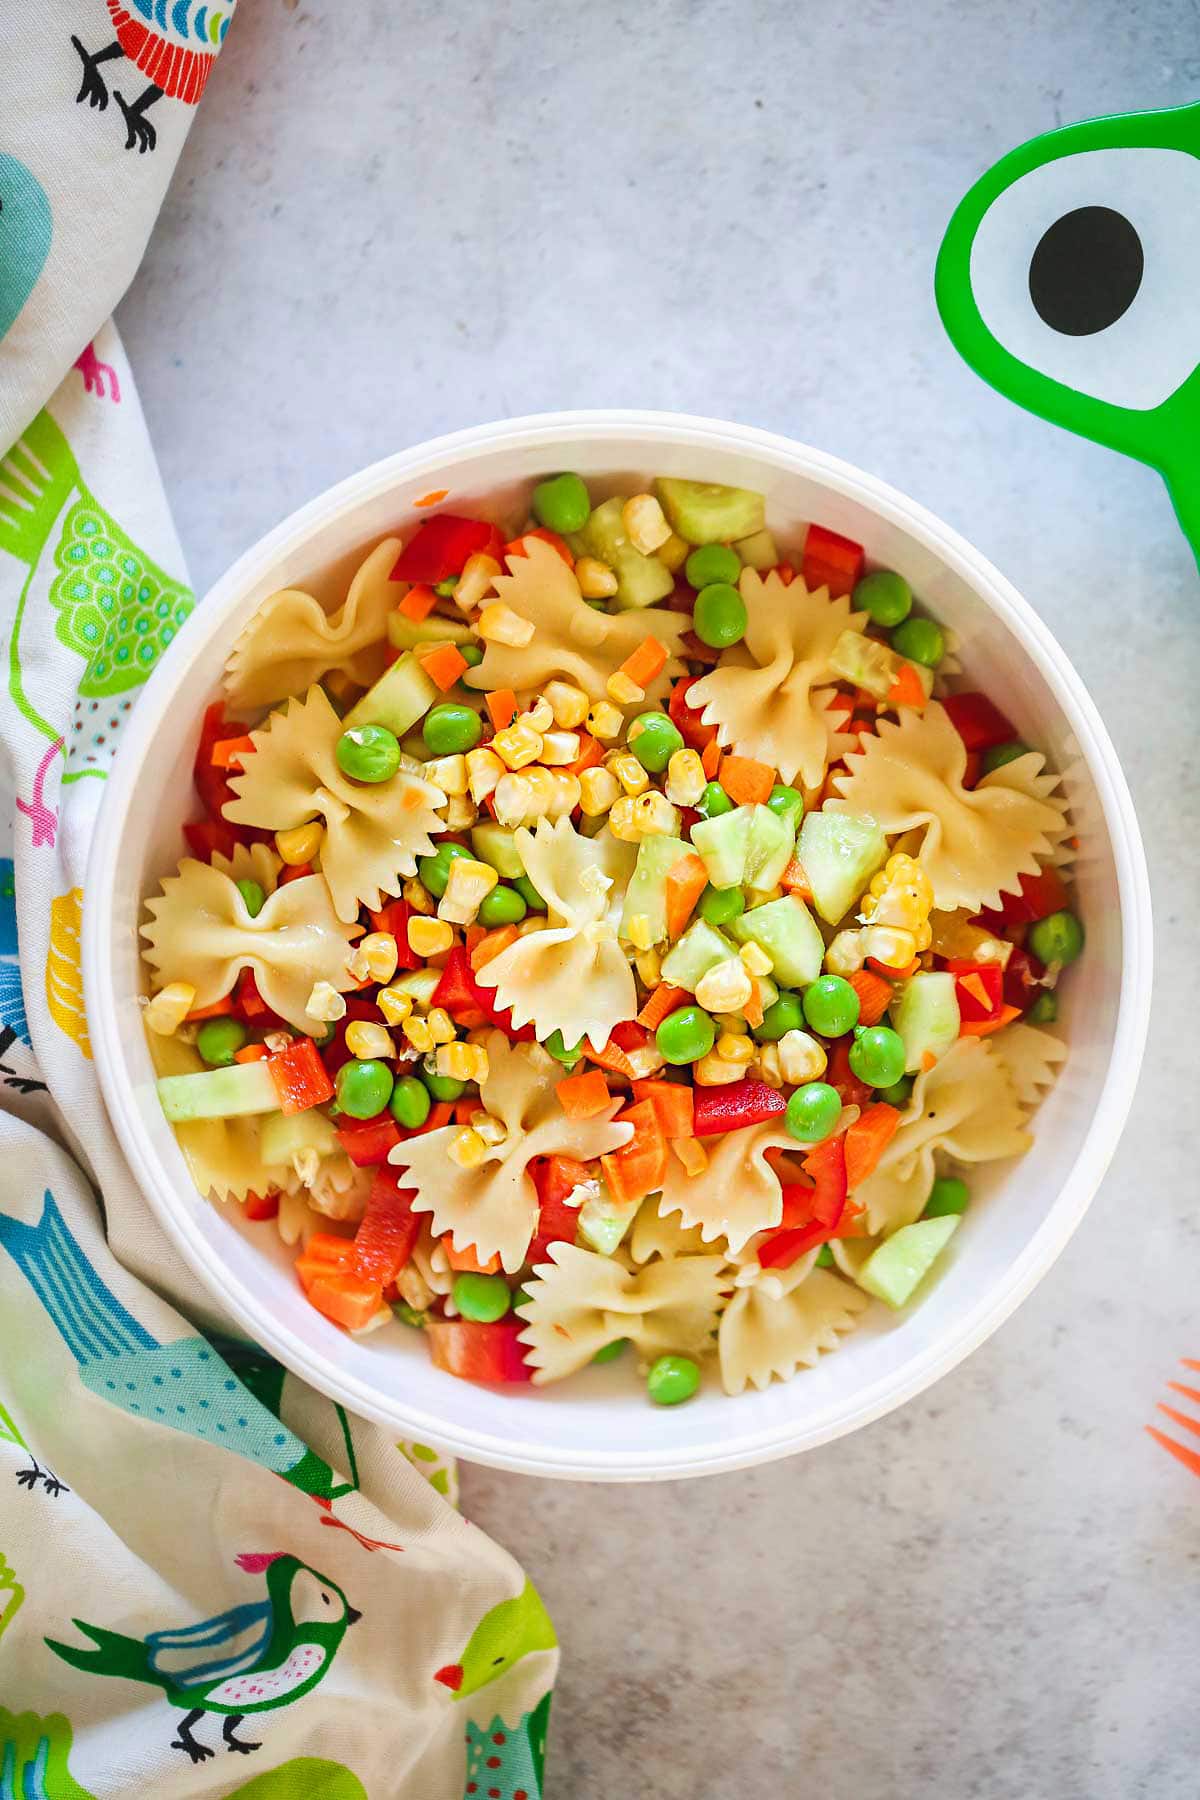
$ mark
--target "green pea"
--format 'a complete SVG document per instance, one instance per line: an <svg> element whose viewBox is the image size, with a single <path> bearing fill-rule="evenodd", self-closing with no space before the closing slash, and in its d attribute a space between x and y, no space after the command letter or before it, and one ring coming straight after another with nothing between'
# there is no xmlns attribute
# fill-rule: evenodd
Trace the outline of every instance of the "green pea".
<svg viewBox="0 0 1200 1800"><path fill-rule="evenodd" d="M591 1360L596 1364L605 1364L614 1360L622 1354L630 1341L625 1338L618 1338L605 1345L595 1353Z"/></svg>
<svg viewBox="0 0 1200 1800"><path fill-rule="evenodd" d="M1062 910L1036 922L1030 929L1026 940L1028 949L1044 964L1065 966L1075 961L1082 951L1084 943L1084 929L1075 914L1067 910Z"/></svg>
<svg viewBox="0 0 1200 1800"><path fill-rule="evenodd" d="M581 1040L572 1048L568 1049L565 1045L561 1030L555 1029L544 1042L546 1050L567 1069L573 1068L582 1057Z"/></svg>
<svg viewBox="0 0 1200 1800"><path fill-rule="evenodd" d="M513 1292L511 1304L514 1310L521 1306L529 1304L532 1297L524 1286L520 1286Z"/></svg>
<svg viewBox="0 0 1200 1800"><path fill-rule="evenodd" d="M227 1017L218 1017L204 1022L199 1028L196 1039L196 1048L203 1061L211 1067L224 1067L232 1064L236 1052L246 1043L248 1033L245 1026L238 1020Z"/></svg>
<svg viewBox="0 0 1200 1800"><path fill-rule="evenodd" d="M849 1065L852 1072L858 1079L877 1089L889 1089L900 1082L905 1072L906 1053L903 1041L897 1032L886 1026L878 1025L860 1031L849 1051Z"/></svg>
<svg viewBox="0 0 1200 1800"><path fill-rule="evenodd" d="M638 716L630 726L627 739L629 748L643 768L650 773L660 773L665 770L672 755L683 748L683 738L674 724L666 714L659 711L651 711Z"/></svg>
<svg viewBox="0 0 1200 1800"><path fill-rule="evenodd" d="M969 1191L966 1184L960 1178L942 1177L934 1180L923 1216L931 1218L965 1213L969 1204Z"/></svg>
<svg viewBox="0 0 1200 1800"><path fill-rule="evenodd" d="M943 658L945 651L944 633L936 622L926 618L908 618L893 630L891 637L892 648L904 659L935 669Z"/></svg>
<svg viewBox="0 0 1200 1800"><path fill-rule="evenodd" d="M477 746L482 735L482 725L479 715L468 706L451 702L444 702L433 706L425 716L422 727L422 739L431 756L440 757L468 751Z"/></svg>
<svg viewBox="0 0 1200 1800"><path fill-rule="evenodd" d="M513 887L500 883L495 886L484 898L479 907L477 917L480 924L490 929L495 927L518 923L526 917L528 909L525 900Z"/></svg>
<svg viewBox="0 0 1200 1800"><path fill-rule="evenodd" d="M714 584L736 584L740 575L742 566L740 558L732 548L719 544L711 544L694 549L687 558L685 568L686 581L697 591Z"/></svg>
<svg viewBox="0 0 1200 1800"><path fill-rule="evenodd" d="M993 747L984 752L981 761L981 773L987 774L1008 764L1029 753L1029 747L1017 740L1011 743Z"/></svg>
<svg viewBox="0 0 1200 1800"><path fill-rule="evenodd" d="M702 893L698 906L699 915L705 922L716 927L724 925L741 915L745 909L745 897L739 888L716 889L709 885Z"/></svg>
<svg viewBox="0 0 1200 1800"><path fill-rule="evenodd" d="M738 590L727 582L717 582L703 588L697 595L693 616L693 628L702 642L713 648L725 648L741 640L747 628L747 609Z"/></svg>
<svg viewBox="0 0 1200 1800"><path fill-rule="evenodd" d="M1028 1021L1034 1024L1053 1024L1058 1018L1058 1004L1056 995L1048 990L1043 990L1032 1003L1026 1015Z"/></svg>
<svg viewBox="0 0 1200 1800"><path fill-rule="evenodd" d="M703 790L695 809L705 818L714 818L734 810L734 803L718 783L710 780Z"/></svg>
<svg viewBox="0 0 1200 1800"><path fill-rule="evenodd" d="M367 724L343 731L336 744L336 761L341 771L350 778L365 783L375 784L391 779L399 767L401 751L397 737L386 726Z"/></svg>
<svg viewBox="0 0 1200 1800"><path fill-rule="evenodd" d="M512 879L511 885L517 891L524 901L529 911L537 913L544 913L548 911L547 904L526 874Z"/></svg>
<svg viewBox="0 0 1200 1800"><path fill-rule="evenodd" d="M804 802L803 795L791 786L777 784L773 787L766 803L769 809L794 826L798 826L804 811Z"/></svg>
<svg viewBox="0 0 1200 1800"><path fill-rule="evenodd" d="M430 1096L437 1102L453 1102L462 1097L468 1085L464 1080L440 1074L435 1069L426 1069L423 1065L421 1079Z"/></svg>
<svg viewBox="0 0 1200 1800"><path fill-rule="evenodd" d="M257 917L261 911L266 899L265 891L258 882L250 879L236 881L236 886L243 899L247 911L250 917Z"/></svg>
<svg viewBox="0 0 1200 1800"><path fill-rule="evenodd" d="M913 1079L904 1074L898 1081L877 1091L877 1099L898 1109L903 1109L908 1103L912 1093Z"/></svg>
<svg viewBox="0 0 1200 1800"><path fill-rule="evenodd" d="M700 1368L691 1357L667 1353L657 1358L647 1373L647 1391L650 1399L657 1405L677 1405L689 1399L696 1393L700 1383Z"/></svg>
<svg viewBox="0 0 1200 1800"><path fill-rule="evenodd" d="M375 1118L388 1104L393 1088L393 1075L386 1063L372 1059L349 1061L339 1069L335 1078L336 1099L340 1110L351 1117L362 1119Z"/></svg>
<svg viewBox="0 0 1200 1800"><path fill-rule="evenodd" d="M563 535L582 530L590 515L591 505L587 487L579 474L567 472L542 481L534 488L531 505L533 513L540 524L550 530Z"/></svg>
<svg viewBox="0 0 1200 1800"><path fill-rule="evenodd" d="M817 1143L828 1137L836 1126L842 1110L842 1102L835 1088L824 1082L812 1081L797 1088L789 1099L784 1117L785 1126L790 1135L803 1143Z"/></svg>
<svg viewBox="0 0 1200 1800"><path fill-rule="evenodd" d="M424 1329L427 1323L427 1314L413 1307L405 1301L397 1300L392 1303L393 1316L400 1322L413 1329Z"/></svg>
<svg viewBox="0 0 1200 1800"><path fill-rule="evenodd" d="M337 1034L337 1027L335 1023L328 1023L321 1031L311 1030L306 1034L311 1037L315 1045L319 1048L323 1048L329 1045Z"/></svg>
<svg viewBox="0 0 1200 1800"><path fill-rule="evenodd" d="M469 666L476 667L484 661L484 652L477 643L467 642L457 645L460 653Z"/></svg>
<svg viewBox="0 0 1200 1800"><path fill-rule="evenodd" d="M824 1244L819 1248L815 1261L817 1266L826 1268L835 1266L835 1259L829 1244Z"/></svg>
<svg viewBox="0 0 1200 1800"><path fill-rule="evenodd" d="M866 610L876 625L890 629L905 621L911 610L913 598L910 586L904 577L893 571L879 570L868 574L859 581L853 592L853 606L855 610Z"/></svg>
<svg viewBox="0 0 1200 1800"><path fill-rule="evenodd" d="M452 598L459 581L459 576L451 576L434 585L434 593L442 598Z"/></svg>
<svg viewBox="0 0 1200 1800"><path fill-rule="evenodd" d="M488 1323L498 1321L508 1313L511 1301L510 1289L503 1275L465 1272L455 1276L452 1289L453 1298L461 1316L466 1320Z"/></svg>
<svg viewBox="0 0 1200 1800"><path fill-rule="evenodd" d="M805 1015L802 1000L798 994L788 991L781 991L776 1001L764 1010L762 1023L753 1030L753 1036L760 1042L778 1042L789 1030L804 1029Z"/></svg>
<svg viewBox="0 0 1200 1800"><path fill-rule="evenodd" d="M845 1035L857 1024L860 1010L858 996L848 981L837 975L826 975L811 984L804 992L803 1007L805 1019L810 1028L822 1036L833 1038Z"/></svg>
<svg viewBox="0 0 1200 1800"><path fill-rule="evenodd" d="M430 894L437 899L444 896L449 877L450 864L457 859L471 857L471 852L464 846L452 841L441 842L432 855L417 859L417 870L421 881Z"/></svg>
<svg viewBox="0 0 1200 1800"><path fill-rule="evenodd" d="M690 1005L679 1008L665 1017L657 1028L656 1043L659 1052L667 1063L678 1066L694 1063L712 1050L716 1035L716 1028L710 1015L698 1006Z"/></svg>
<svg viewBox="0 0 1200 1800"><path fill-rule="evenodd" d="M389 1103L391 1112L398 1125L405 1129L415 1130L425 1124L431 1109L430 1092L424 1083L414 1076L407 1076L395 1082Z"/></svg>

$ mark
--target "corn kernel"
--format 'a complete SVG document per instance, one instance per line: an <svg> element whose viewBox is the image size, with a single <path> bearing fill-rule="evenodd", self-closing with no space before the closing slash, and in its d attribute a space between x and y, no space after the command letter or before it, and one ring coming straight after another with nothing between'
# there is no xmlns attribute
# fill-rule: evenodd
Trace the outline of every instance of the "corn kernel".
<svg viewBox="0 0 1200 1800"><path fill-rule="evenodd" d="M673 803L683 806L695 806L702 794L707 781L699 754L693 749L686 748L675 752L670 758L667 768L666 795Z"/></svg>
<svg viewBox="0 0 1200 1800"><path fill-rule="evenodd" d="M529 936L547 927L547 920L545 915L531 914L516 927L519 936Z"/></svg>
<svg viewBox="0 0 1200 1800"><path fill-rule="evenodd" d="M729 957L704 973L698 982L695 991L696 1004L711 1012L731 1012L744 1007L752 997L753 989L750 974L738 957Z"/></svg>
<svg viewBox="0 0 1200 1800"><path fill-rule="evenodd" d="M461 831L473 825L478 820L478 808L469 795L451 797L446 805L445 820L447 828L452 831Z"/></svg>
<svg viewBox="0 0 1200 1800"><path fill-rule="evenodd" d="M722 1032L737 1035L745 1035L750 1029L744 1017L733 1013L720 1013L714 1015L714 1019Z"/></svg>
<svg viewBox="0 0 1200 1800"><path fill-rule="evenodd" d="M305 1146L292 1152L291 1165L300 1182L306 1187L310 1186L317 1178L320 1168L321 1156L314 1146Z"/></svg>
<svg viewBox="0 0 1200 1800"><path fill-rule="evenodd" d="M497 602L484 607L479 614L476 627L480 637L486 642L493 642L513 647L525 647L532 640L535 630L533 622L524 618L504 603Z"/></svg>
<svg viewBox="0 0 1200 1800"><path fill-rule="evenodd" d="M652 789L633 800L634 814L641 834L646 837L657 835L673 835L678 831L679 817L677 810L662 792Z"/></svg>
<svg viewBox="0 0 1200 1800"><path fill-rule="evenodd" d="M621 707L640 703L645 697L645 690L622 670L618 669L607 678L606 690L611 700Z"/></svg>
<svg viewBox="0 0 1200 1800"><path fill-rule="evenodd" d="M745 1071L742 1064L729 1062L718 1055L715 1049L693 1064L693 1076L695 1084L701 1086L711 1086L726 1085L742 1079Z"/></svg>
<svg viewBox="0 0 1200 1800"><path fill-rule="evenodd" d="M542 739L541 734L521 724L515 724L495 734L493 738L491 748L509 770L516 771L540 759L542 749Z"/></svg>
<svg viewBox="0 0 1200 1800"><path fill-rule="evenodd" d="M271 1055L279 1054L287 1050L294 1041L292 1033L284 1030L275 1030L267 1033L263 1040L264 1046Z"/></svg>
<svg viewBox="0 0 1200 1800"><path fill-rule="evenodd" d="M582 725L587 716L590 706L589 698L585 691L574 685L555 679L547 683L544 690L544 697L551 707L555 724L561 729L572 730Z"/></svg>
<svg viewBox="0 0 1200 1800"><path fill-rule="evenodd" d="M490 1147L505 1143L508 1133L503 1121L482 1110L472 1114L469 1122L486 1144Z"/></svg>
<svg viewBox="0 0 1200 1800"><path fill-rule="evenodd" d="M638 913L629 918L628 925L623 934L636 950L644 951L650 948L654 940L648 915Z"/></svg>
<svg viewBox="0 0 1200 1800"><path fill-rule="evenodd" d="M586 599L605 599L617 594L618 578L610 566L595 558L583 557L576 562L574 571L582 596Z"/></svg>
<svg viewBox="0 0 1200 1800"><path fill-rule="evenodd" d="M370 980L370 966L367 956L360 943L349 950L346 957L345 965L347 972L356 984L364 984Z"/></svg>
<svg viewBox="0 0 1200 1800"><path fill-rule="evenodd" d="M539 695L532 707L518 715L517 722L542 735L553 726L554 720L553 709L544 696Z"/></svg>
<svg viewBox="0 0 1200 1800"><path fill-rule="evenodd" d="M533 798L533 789L530 783L523 775L505 774L496 786L493 797L497 821L504 827L516 827L522 823L531 809Z"/></svg>
<svg viewBox="0 0 1200 1800"><path fill-rule="evenodd" d="M499 879L498 872L488 864L466 857L454 860L450 865L446 889L438 908L439 920L464 925L472 923L484 898L496 886Z"/></svg>
<svg viewBox="0 0 1200 1800"><path fill-rule="evenodd" d="M604 766L610 769L617 778L626 794L635 796L646 791L650 784L649 775L635 756L626 750L609 751L604 760Z"/></svg>
<svg viewBox="0 0 1200 1800"><path fill-rule="evenodd" d="M606 768L595 766L583 771L579 777L581 811L588 817L598 817L608 812L622 792L617 778Z"/></svg>
<svg viewBox="0 0 1200 1800"><path fill-rule="evenodd" d="M634 812L635 801L632 797L622 796L613 803L608 815L608 826L613 836L623 841L636 843L641 841L643 835L638 826Z"/></svg>
<svg viewBox="0 0 1200 1800"><path fill-rule="evenodd" d="M402 1022L402 1030L405 1038L414 1050L423 1053L431 1052L435 1047L432 1033L427 1020L411 1016Z"/></svg>
<svg viewBox="0 0 1200 1800"><path fill-rule="evenodd" d="M743 966L750 975L755 977L769 975L774 965L770 955L759 945L751 941L741 946L738 953Z"/></svg>
<svg viewBox="0 0 1200 1800"><path fill-rule="evenodd" d="M744 1066L754 1059L754 1046L748 1036L725 1032L720 1035L714 1047L716 1053L722 1060Z"/></svg>
<svg viewBox="0 0 1200 1800"><path fill-rule="evenodd" d="M673 534L659 501L654 496L644 493L629 498L622 509L622 522L629 538L635 548L645 555L653 555Z"/></svg>
<svg viewBox="0 0 1200 1800"><path fill-rule="evenodd" d="M314 819L294 828L275 832L275 848L282 861L289 866L299 866L313 860L320 848L324 834L322 821Z"/></svg>
<svg viewBox="0 0 1200 1800"><path fill-rule="evenodd" d="M483 553L476 553L468 558L454 590L455 605L466 615L476 608L491 588L495 579L502 571L497 559Z"/></svg>
<svg viewBox="0 0 1200 1800"><path fill-rule="evenodd" d="M529 811L533 817L547 816L554 811L558 795L558 789L555 776L552 772L539 765L527 766L522 775L530 790Z"/></svg>
<svg viewBox="0 0 1200 1800"><path fill-rule="evenodd" d="M395 1056L395 1045L389 1033L383 1026L371 1021L354 1020L346 1028L345 1036L346 1046L354 1057L361 1060L370 1059L389 1060Z"/></svg>
<svg viewBox="0 0 1200 1800"><path fill-rule="evenodd" d="M396 1278L396 1286L401 1299L417 1313L423 1313L432 1305L436 1296L415 1264L410 1261L399 1273Z"/></svg>
<svg viewBox="0 0 1200 1800"><path fill-rule="evenodd" d="M672 531L667 539L660 545L655 553L658 559L671 573L675 573L685 563L691 548L684 539Z"/></svg>
<svg viewBox="0 0 1200 1800"><path fill-rule="evenodd" d="M572 764L578 757L580 752L580 737L577 731L551 729L543 732L542 762L548 766L560 766Z"/></svg>
<svg viewBox="0 0 1200 1800"><path fill-rule="evenodd" d="M458 753L430 760L423 765L423 775L447 796L464 795L468 789L468 782L466 758L464 754Z"/></svg>
<svg viewBox="0 0 1200 1800"><path fill-rule="evenodd" d="M634 1079L650 1079L665 1067L665 1059L657 1047L653 1039L646 1044L638 1047L626 1053Z"/></svg>
<svg viewBox="0 0 1200 1800"><path fill-rule="evenodd" d="M786 1083L797 1085L820 1079L827 1067L827 1054L819 1042L809 1034L797 1028L784 1033L777 1046L781 1072Z"/></svg>
<svg viewBox="0 0 1200 1800"><path fill-rule="evenodd" d="M473 1128L467 1127L455 1134L447 1148L447 1154L452 1162L464 1169L477 1168L485 1159L487 1147L480 1135Z"/></svg>
<svg viewBox="0 0 1200 1800"><path fill-rule="evenodd" d="M409 918L408 925L409 946L414 953L422 957L434 956L449 950L454 940L454 934L450 923L440 918L418 918Z"/></svg>
<svg viewBox="0 0 1200 1800"><path fill-rule="evenodd" d="M343 996L335 990L328 981L323 980L315 983L306 1002L305 1013L307 1017L321 1023L333 1023L345 1016L347 1004Z"/></svg>
<svg viewBox="0 0 1200 1800"><path fill-rule="evenodd" d="M433 1007L427 1014L426 1021L431 1035L433 1047L452 1042L456 1035L456 1028L448 1013L443 1008Z"/></svg>
<svg viewBox="0 0 1200 1800"><path fill-rule="evenodd" d="M863 930L863 943L865 954L889 968L906 967L916 955L918 946L917 939L913 932L891 926L870 924Z"/></svg>
<svg viewBox="0 0 1200 1800"><path fill-rule="evenodd" d="M481 1083L487 1079L489 1072L487 1049L463 1042L440 1043L437 1049L435 1066L437 1075L463 1081ZM485 1137L485 1142L495 1141L489 1137Z"/></svg>
<svg viewBox="0 0 1200 1800"><path fill-rule="evenodd" d="M671 1149L688 1175L694 1178L704 1173L708 1166L708 1156L701 1141L695 1138L671 1140Z"/></svg>
<svg viewBox="0 0 1200 1800"><path fill-rule="evenodd" d="M492 792L505 773L505 766L494 752L485 748L478 748L467 752L465 759L469 794L478 805Z"/></svg>
<svg viewBox="0 0 1200 1800"><path fill-rule="evenodd" d="M651 991L661 985L662 980L661 967L661 954L657 948L651 948L639 951L635 959L635 966L638 976L644 987Z"/></svg>
<svg viewBox="0 0 1200 1800"><path fill-rule="evenodd" d="M145 1009L144 1018L147 1027L158 1035L167 1036L173 1035L194 1005L196 992L195 987L191 984L176 980L164 986L149 1002Z"/></svg>
<svg viewBox="0 0 1200 1800"><path fill-rule="evenodd" d="M758 1047L758 1072L761 1079L774 1088L783 1087L784 1079L777 1044L769 1043Z"/></svg>
<svg viewBox="0 0 1200 1800"><path fill-rule="evenodd" d="M431 915L435 910L435 902L423 884L416 876L405 881L402 888L402 897L412 912L422 915Z"/></svg>
<svg viewBox="0 0 1200 1800"><path fill-rule="evenodd" d="M388 1026L402 1025L413 1013L413 1001L410 995L389 986L381 989L377 997L377 1004Z"/></svg>
<svg viewBox="0 0 1200 1800"><path fill-rule="evenodd" d="M777 885L769 889L757 889L749 888L745 890L747 910L752 910L782 897L784 892L781 886Z"/></svg>
<svg viewBox="0 0 1200 1800"><path fill-rule="evenodd" d="M592 705L587 716L587 727L592 736L601 741L611 741L619 736L624 726L624 718L620 711L608 701L602 700Z"/></svg>
<svg viewBox="0 0 1200 1800"><path fill-rule="evenodd" d="M836 934L826 950L824 964L828 972L845 976L862 969L866 956L864 940L865 932L861 930L845 929Z"/></svg>

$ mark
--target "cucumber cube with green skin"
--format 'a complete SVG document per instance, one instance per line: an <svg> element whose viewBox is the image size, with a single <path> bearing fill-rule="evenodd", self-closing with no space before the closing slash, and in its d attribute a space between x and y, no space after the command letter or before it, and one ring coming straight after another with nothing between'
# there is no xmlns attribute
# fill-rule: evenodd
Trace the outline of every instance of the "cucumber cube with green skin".
<svg viewBox="0 0 1200 1800"><path fill-rule="evenodd" d="M689 847L679 839L665 836L652 836L641 841L638 847L637 862L626 891L620 929L621 936L634 942L632 923L639 915L646 920L651 945L667 940L667 875L676 862L690 854Z"/></svg>
<svg viewBox="0 0 1200 1800"><path fill-rule="evenodd" d="M961 1022L954 975L947 971L922 971L905 982L890 1009L892 1025L905 1045L905 1072L914 1073L922 1070L927 1054L939 1059L959 1036Z"/></svg>
<svg viewBox="0 0 1200 1800"><path fill-rule="evenodd" d="M871 877L883 864L889 852L885 835L872 815L824 810L807 813L800 830L796 852L805 872L817 914L832 926L839 922L868 884Z"/></svg>
<svg viewBox="0 0 1200 1800"><path fill-rule="evenodd" d="M622 1242L641 1204L637 1199L630 1202L617 1202L602 1183L600 1193L586 1200L581 1207L578 1216L578 1236L592 1249L602 1255L611 1256Z"/></svg>
<svg viewBox="0 0 1200 1800"><path fill-rule="evenodd" d="M514 831L494 823L485 823L471 828L471 841L476 857L496 870L503 880L513 880L525 874L524 864L516 847Z"/></svg>
<svg viewBox="0 0 1200 1800"><path fill-rule="evenodd" d="M816 980L821 971L825 947L819 928L802 901L794 895L787 895L744 913L729 924L729 933L740 944L754 942L771 958L773 979L789 988L803 987ZM663 973L667 979L665 963Z"/></svg>
<svg viewBox="0 0 1200 1800"><path fill-rule="evenodd" d="M407 972L394 978L388 985L391 990L410 997L417 1006L431 1004L433 994L440 982L443 972L436 968L424 968L416 971Z"/></svg>
<svg viewBox="0 0 1200 1800"><path fill-rule="evenodd" d="M702 977L715 966L737 956L736 949L723 934L701 919L695 919L663 959L661 970L663 980L672 985L684 988L693 993Z"/></svg>
<svg viewBox="0 0 1200 1800"><path fill-rule="evenodd" d="M895 1309L903 1308L926 1276L961 1222L961 1215L953 1214L922 1220L901 1228L875 1250L859 1271L856 1280L862 1288Z"/></svg>
<svg viewBox="0 0 1200 1800"><path fill-rule="evenodd" d="M400 740L440 697L440 692L411 651L400 656L368 690L345 717L343 724L345 731L369 724L384 725Z"/></svg>
<svg viewBox="0 0 1200 1800"><path fill-rule="evenodd" d="M393 647L402 650L425 649L435 643L450 643L461 644L473 639L474 634L465 621L456 620L434 613L421 620L411 619L394 609L388 614L386 623L388 640Z"/></svg>
<svg viewBox="0 0 1200 1800"><path fill-rule="evenodd" d="M765 529L765 503L763 494L731 486L660 477L656 483L658 496L673 530L689 544L737 543Z"/></svg>
<svg viewBox="0 0 1200 1800"><path fill-rule="evenodd" d="M157 1080L156 1087L165 1118L173 1124L205 1119L242 1116L279 1111L279 1096L266 1059L204 1071L164 1077Z"/></svg>
<svg viewBox="0 0 1200 1800"><path fill-rule="evenodd" d="M779 561L776 543L770 530L765 528L733 544L733 548L739 557L743 565L761 572L776 567Z"/></svg>
<svg viewBox="0 0 1200 1800"><path fill-rule="evenodd" d="M704 863L711 885L718 889L728 889L741 886L744 879L752 819L752 808L743 806L711 818L696 821L691 830L692 844Z"/></svg>
<svg viewBox="0 0 1200 1800"><path fill-rule="evenodd" d="M339 1147L334 1125L328 1117L314 1107L295 1114L272 1113L261 1122L259 1133L260 1156L263 1163L274 1166L290 1164L293 1154L313 1148L322 1158L334 1154Z"/></svg>
<svg viewBox="0 0 1200 1800"><path fill-rule="evenodd" d="M593 557L607 564L616 575L618 584L613 603L618 610L633 610L651 605L674 591L674 576L657 557L644 555L629 539L622 516L625 499L615 496L595 508L581 531L571 535L569 542L574 554Z"/></svg>
<svg viewBox="0 0 1200 1800"><path fill-rule="evenodd" d="M752 807L743 878L745 886L760 890L770 890L777 884L795 850L796 837L794 824L762 804Z"/></svg>

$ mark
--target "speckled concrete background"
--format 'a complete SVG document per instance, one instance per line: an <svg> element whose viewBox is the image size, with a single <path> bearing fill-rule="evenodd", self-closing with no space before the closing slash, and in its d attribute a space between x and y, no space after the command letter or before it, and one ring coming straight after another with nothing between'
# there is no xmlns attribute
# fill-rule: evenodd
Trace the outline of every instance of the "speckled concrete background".
<svg viewBox="0 0 1200 1800"><path fill-rule="evenodd" d="M560 406L640 404L728 416L782 430L852 458L906 488L975 540L1043 612L1084 675L1124 756L1147 838L1159 920L1159 988L1146 1071L1126 1140L1086 1225L1040 1290L984 1350L904 1412L801 1460L698 1484L614 1491L465 1471L467 1511L523 1557L555 1613L566 1650L552 1736L551 1795L566 1800L766 1800L766 1796L943 1800L1195 1800L1200 1768L1200 1486L1141 1434L1180 1354L1200 1354L1194 1173L1197 849L1196 696L1200 683L1200 583L1156 477L1025 417L977 383L951 353L933 314L931 267L944 222L969 181L1006 148L1059 120L1196 98L1200 47L1191 1L1060 0L1056 3L710 0L561 6L259 0L241 7L138 283L120 315L198 586L280 516L349 470L432 433L506 414Z"/></svg>

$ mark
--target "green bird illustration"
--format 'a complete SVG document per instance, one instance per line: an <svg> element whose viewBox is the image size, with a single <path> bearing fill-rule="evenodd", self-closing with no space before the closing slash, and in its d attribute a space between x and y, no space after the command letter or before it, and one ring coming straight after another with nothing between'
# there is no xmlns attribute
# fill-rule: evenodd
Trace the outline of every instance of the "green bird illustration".
<svg viewBox="0 0 1200 1800"><path fill-rule="evenodd" d="M531 1653L556 1650L557 1640L552 1622L535 1588L527 1580L520 1594L493 1606L476 1625L458 1660L435 1671L434 1679L451 1690L457 1702L466 1699L495 1681ZM546 1692L531 1712L520 1715L512 1725L501 1712L483 1724L469 1718L465 1728L467 1755L467 1795L491 1793L503 1800L541 1800L551 1692Z"/></svg>
<svg viewBox="0 0 1200 1800"><path fill-rule="evenodd" d="M1166 481L1182 528L1200 559L1200 337L1195 328L1195 297L1200 281L1200 244L1193 225L1200 208L1200 104L1111 117L1073 124L1034 138L1003 157L971 188L952 217L938 257L935 284L938 309L953 343L975 372L1008 398L1045 419L1157 468Z"/></svg>
<svg viewBox="0 0 1200 1800"><path fill-rule="evenodd" d="M93 1641L95 1648L81 1649L46 1638L48 1647L71 1666L95 1674L137 1681L160 1687L172 1705L187 1712L170 1747L184 1751L195 1764L216 1754L192 1735L192 1728L207 1711L224 1715L222 1734L228 1751L249 1754L262 1746L235 1737L236 1730L245 1715L276 1710L313 1689L327 1674L347 1628L361 1617L337 1584L288 1553L246 1553L236 1559L247 1572L266 1572L266 1597L188 1626L151 1632L141 1641L74 1619L75 1626Z"/></svg>

